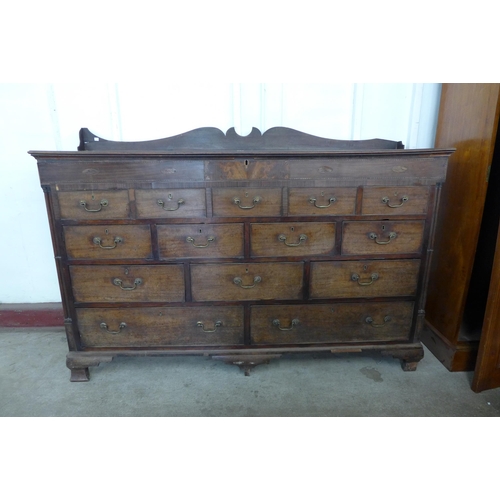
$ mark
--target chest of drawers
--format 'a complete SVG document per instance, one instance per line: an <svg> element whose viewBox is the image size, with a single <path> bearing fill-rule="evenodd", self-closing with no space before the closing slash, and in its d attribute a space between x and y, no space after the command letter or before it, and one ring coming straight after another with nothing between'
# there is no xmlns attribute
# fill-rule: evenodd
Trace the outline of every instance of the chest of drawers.
<svg viewBox="0 0 500 500"><path fill-rule="evenodd" d="M208 127L163 140L134 143L107 141L82 128L79 152L29 152L37 159L41 183L45 194L62 297L69 350L67 362L72 382L89 380L89 368L119 356L204 355L237 365L248 373L251 367L288 353L324 351L336 353L376 350L401 359L404 370L414 370L424 354L418 337L423 324L426 289L440 189L445 179L448 157L454 150L403 150L400 143L389 141L338 141L319 138L281 127L262 134L255 128L247 138Z"/></svg>

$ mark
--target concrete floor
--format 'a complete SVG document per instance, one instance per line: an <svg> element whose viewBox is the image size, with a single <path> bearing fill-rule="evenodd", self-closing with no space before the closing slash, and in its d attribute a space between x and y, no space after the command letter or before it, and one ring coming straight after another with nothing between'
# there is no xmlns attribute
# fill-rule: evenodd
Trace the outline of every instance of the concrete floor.
<svg viewBox="0 0 500 500"><path fill-rule="evenodd" d="M113 362L90 368L91 380L85 383L70 383L65 361L67 346L63 329L16 329L0 329L0 416L22 417L56 416L96 416L100 417L141 416L209 417L264 416L282 417L291 416L331 417L338 416L433 416L500 417L500 388L475 394L470 388L473 373L449 373L428 350L415 372L403 372L398 360L376 354L316 355L303 355L275 360L268 365L260 365L247 377L236 367L202 357L115 358Z"/></svg>

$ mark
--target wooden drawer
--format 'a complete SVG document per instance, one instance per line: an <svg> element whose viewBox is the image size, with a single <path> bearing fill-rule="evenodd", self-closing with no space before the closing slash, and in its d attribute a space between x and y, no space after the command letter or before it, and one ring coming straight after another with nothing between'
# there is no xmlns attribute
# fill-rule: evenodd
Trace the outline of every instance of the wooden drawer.
<svg viewBox="0 0 500 500"><path fill-rule="evenodd" d="M362 215L425 215L428 207L429 188L425 186L422 187L418 186L409 187L394 186L390 187L365 187L363 191L362 210Z"/></svg>
<svg viewBox="0 0 500 500"><path fill-rule="evenodd" d="M205 189L154 189L150 190L135 190L137 213L137 218L183 218L206 217L206 200Z"/></svg>
<svg viewBox="0 0 500 500"><path fill-rule="evenodd" d="M129 198L127 190L117 190L115 191L80 191L58 192L57 196L59 201L60 215L62 219L84 220L93 219L118 219L129 218Z"/></svg>
<svg viewBox="0 0 500 500"><path fill-rule="evenodd" d="M300 299L303 295L303 263L248 263L191 265L192 296L194 301L236 301L247 300Z"/></svg>
<svg viewBox="0 0 500 500"><path fill-rule="evenodd" d="M183 265L136 266L102 265L104 266L70 266L70 271L74 296L77 302L184 302L185 298L184 270Z"/></svg>
<svg viewBox="0 0 500 500"><path fill-rule="evenodd" d="M287 223L261 223L251 224L251 255L255 257L260 256L292 256L313 255L325 255L332 254L335 246L335 223L319 222L310 222L306 223L294 222Z"/></svg>
<svg viewBox="0 0 500 500"><path fill-rule="evenodd" d="M420 264L419 260L375 260L371 261L311 262L310 297L314 299L378 297L403 296L412 296L416 295Z"/></svg>
<svg viewBox="0 0 500 500"><path fill-rule="evenodd" d="M379 341L401 341L409 339L413 313L413 302L379 302L375 303L352 303L308 305L251 306L251 340L253 344L302 344Z"/></svg>
<svg viewBox="0 0 500 500"><path fill-rule="evenodd" d="M230 306L226 307L209 307L121 308L88 308L76 309L82 345L86 347L141 347L182 346L218 346L243 344L243 306Z"/></svg>
<svg viewBox="0 0 500 500"><path fill-rule="evenodd" d="M282 206L281 189L259 188L221 188L212 190L213 215L223 217L243 217L280 216L282 212Z"/></svg>
<svg viewBox="0 0 500 500"><path fill-rule="evenodd" d="M102 226L64 226L64 232L68 259L143 259L152 258L150 227L147 225L116 225Z"/></svg>
<svg viewBox="0 0 500 500"><path fill-rule="evenodd" d="M424 225L424 221L350 221L343 223L342 255L393 254L398 253L408 254L421 252L422 248Z"/></svg>
<svg viewBox="0 0 500 500"><path fill-rule="evenodd" d="M288 211L289 215L351 215L355 213L356 197L357 188L289 188L289 206Z"/></svg>
<svg viewBox="0 0 500 500"><path fill-rule="evenodd" d="M202 224L198 225L194 224L178 225L157 225L160 260L182 258L232 258L243 257L244 243L243 224Z"/></svg>

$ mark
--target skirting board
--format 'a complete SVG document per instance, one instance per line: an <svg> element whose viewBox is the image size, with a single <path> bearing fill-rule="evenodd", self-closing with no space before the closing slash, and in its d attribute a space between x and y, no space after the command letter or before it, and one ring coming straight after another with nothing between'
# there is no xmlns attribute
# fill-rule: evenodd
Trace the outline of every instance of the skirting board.
<svg viewBox="0 0 500 500"><path fill-rule="evenodd" d="M35 304L0 304L0 328L19 327L62 327L64 324L64 319L62 305L61 303L37 303Z"/></svg>

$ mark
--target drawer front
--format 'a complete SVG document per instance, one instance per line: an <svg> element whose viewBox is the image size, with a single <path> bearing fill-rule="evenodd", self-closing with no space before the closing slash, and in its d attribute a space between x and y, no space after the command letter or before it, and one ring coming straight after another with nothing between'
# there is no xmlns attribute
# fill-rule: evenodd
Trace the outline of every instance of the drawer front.
<svg viewBox="0 0 500 500"><path fill-rule="evenodd" d="M408 340L411 328L413 311L413 302L379 302L375 303L348 303L321 305L251 306L251 340L253 344L303 344L375 341L387 341Z"/></svg>
<svg viewBox="0 0 500 500"><path fill-rule="evenodd" d="M181 258L232 258L243 257L244 243L243 224L202 224L198 225L194 224L178 225L157 225L160 257L161 260Z"/></svg>
<svg viewBox="0 0 500 500"><path fill-rule="evenodd" d="M70 266L70 271L74 296L77 302L184 302L185 298L184 269L182 265L140 266L120 266L116 265L110 266Z"/></svg>
<svg viewBox="0 0 500 500"><path fill-rule="evenodd" d="M372 261L355 261L315 262L311 263L310 297L316 299L379 297L402 296L416 296L420 264L420 260L374 260Z"/></svg>
<svg viewBox="0 0 500 500"><path fill-rule="evenodd" d="M362 210L363 215L425 215L428 207L429 191L429 187L410 186L412 187L391 186L393 187L365 187L363 191Z"/></svg>
<svg viewBox="0 0 500 500"><path fill-rule="evenodd" d="M355 213L356 197L357 188L289 188L289 215L351 215Z"/></svg>
<svg viewBox="0 0 500 500"><path fill-rule="evenodd" d="M422 248L424 225L424 221L352 221L343 223L342 255L351 255L390 254L401 253L420 253Z"/></svg>
<svg viewBox="0 0 500 500"><path fill-rule="evenodd" d="M192 296L194 301L242 301L246 300L301 299L303 295L303 263L251 263L191 265Z"/></svg>
<svg viewBox="0 0 500 500"><path fill-rule="evenodd" d="M137 213L138 218L183 218L206 217L206 198L205 189L154 189L150 190L135 190Z"/></svg>
<svg viewBox="0 0 500 500"><path fill-rule="evenodd" d="M67 253L69 259L142 259L152 258L150 227L146 225L110 225L108 226L65 226L64 231Z"/></svg>
<svg viewBox="0 0 500 500"><path fill-rule="evenodd" d="M240 181L253 180L265 180L276 179L280 180L289 178L288 169L288 160L268 160L247 158L245 159L240 158L232 160L210 160L206 162L206 180L216 181L227 180L236 180Z"/></svg>
<svg viewBox="0 0 500 500"><path fill-rule="evenodd" d="M243 306L209 307L128 308L124 309L100 308L88 308L76 309L82 345L86 347L145 347L178 346L218 346L243 344Z"/></svg>
<svg viewBox="0 0 500 500"><path fill-rule="evenodd" d="M281 189L255 188L221 188L212 190L213 215L223 217L243 217L280 216L282 211L281 205Z"/></svg>
<svg viewBox="0 0 500 500"><path fill-rule="evenodd" d="M115 191L82 191L58 192L58 196L60 211L60 215L62 219L84 220L95 219L121 219L129 217L129 200L128 191L124 190L119 190Z"/></svg>
<svg viewBox="0 0 500 500"><path fill-rule="evenodd" d="M325 255L332 254L335 246L335 223L311 222L307 223L293 222L287 223L261 223L251 224L251 255L255 257L260 256L292 256L313 255Z"/></svg>

